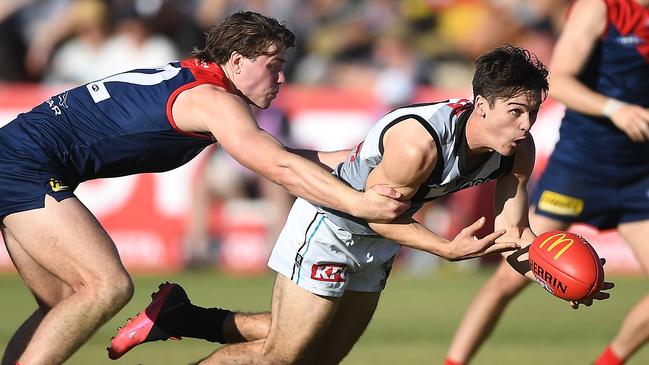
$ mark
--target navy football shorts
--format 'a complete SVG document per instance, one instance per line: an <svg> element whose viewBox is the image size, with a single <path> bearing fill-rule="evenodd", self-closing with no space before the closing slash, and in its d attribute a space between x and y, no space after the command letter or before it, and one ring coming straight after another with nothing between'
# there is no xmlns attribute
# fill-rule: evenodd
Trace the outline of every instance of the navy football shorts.
<svg viewBox="0 0 649 365"><path fill-rule="evenodd" d="M54 164L50 163L48 158L43 155L42 148L33 141L33 148L27 148L30 141L24 139L17 143L17 138L21 138L12 129L7 126L0 130L0 217L17 212L40 208L44 207L45 194L51 195L58 201L74 196L73 191L76 186L66 185Z"/></svg>
<svg viewBox="0 0 649 365"><path fill-rule="evenodd" d="M551 158L536 188L532 201L536 208L536 213L551 218L570 223L576 222L589 224L600 229L607 229L614 228L619 224L649 219L649 164L630 164L625 166L604 163L600 161L565 161L571 158L564 154L564 159Z"/></svg>

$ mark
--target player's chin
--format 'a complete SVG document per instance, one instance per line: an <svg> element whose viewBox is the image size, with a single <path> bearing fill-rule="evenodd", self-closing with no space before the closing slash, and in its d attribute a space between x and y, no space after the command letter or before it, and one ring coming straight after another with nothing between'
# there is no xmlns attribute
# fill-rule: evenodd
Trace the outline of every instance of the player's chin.
<svg viewBox="0 0 649 365"><path fill-rule="evenodd" d="M262 109L266 109L270 107L273 99L269 98L265 98L265 99L260 100L256 103L255 104L258 108Z"/></svg>

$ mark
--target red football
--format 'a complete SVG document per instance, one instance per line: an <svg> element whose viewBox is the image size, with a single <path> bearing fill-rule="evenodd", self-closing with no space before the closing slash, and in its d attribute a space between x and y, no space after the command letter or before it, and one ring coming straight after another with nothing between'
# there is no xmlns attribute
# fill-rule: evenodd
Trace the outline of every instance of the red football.
<svg viewBox="0 0 649 365"><path fill-rule="evenodd" d="M565 231L549 231L538 236L529 247L529 260L532 271L538 282L548 291L555 296L566 300L577 301L590 297L598 292L604 282L604 273L602 265L596 252L593 248L584 238L577 234Z"/></svg>

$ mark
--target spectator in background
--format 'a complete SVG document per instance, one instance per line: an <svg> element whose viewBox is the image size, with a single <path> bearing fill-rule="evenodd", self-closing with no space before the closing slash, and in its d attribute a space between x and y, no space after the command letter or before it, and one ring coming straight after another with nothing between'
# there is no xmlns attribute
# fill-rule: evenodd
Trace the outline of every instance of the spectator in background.
<svg viewBox="0 0 649 365"><path fill-rule="evenodd" d="M174 44L167 38L153 33L150 22L155 14L155 9L146 10L139 8L130 0L115 0L111 10L111 20L114 30L112 35L107 41L103 50L104 58L101 64L104 72L108 75L130 69L153 67L159 66L170 60L178 59L179 55Z"/></svg>
<svg viewBox="0 0 649 365"><path fill-rule="evenodd" d="M14 14L4 24L12 35L12 28L19 28L27 51L25 68L30 72L32 79L39 79L48 66L52 54L64 40L72 35L78 22L74 8L80 3L99 2L107 6L110 14L117 14L117 19L124 20L134 14L145 26L127 26L130 39L137 41L118 44L117 49L140 52L148 47L161 52L172 43L177 58L188 54L210 25L233 11L244 8L269 14L293 27L298 35L296 48L290 56L297 61L287 68L287 81L300 83L346 85L344 80L363 83L377 76L371 66L373 48L383 30L398 25L405 29L405 34L419 60L425 63L430 73L417 75L417 84L431 84L437 87L455 87L462 76L468 84L471 73L471 62L475 55L498 44L509 43L521 45L534 51L543 60L548 54L558 19L559 10L565 6L567 0L492 0L432 1L420 0L390 1L312 0L304 3L294 0L79 0L5 0L0 6L0 20L3 14ZM20 44L12 45L21 38L11 38L5 47L19 50L15 54L20 57ZM14 67L13 80L28 80L26 76ZM167 42L162 42L157 38L162 34Z"/></svg>
<svg viewBox="0 0 649 365"><path fill-rule="evenodd" d="M0 26L7 30L2 35L13 37L6 42L1 42L3 60L6 64L3 79L16 81L39 80L45 77L48 81L63 82L85 82L132 68L158 66L172 59L177 59L178 55L174 45L166 38L153 35L148 21L156 14L156 8L148 9L141 6L142 1L130 0L45 0L41 1L27 0L7 0L0 5ZM111 33L110 25L114 25L115 33Z"/></svg>
<svg viewBox="0 0 649 365"><path fill-rule="evenodd" d="M74 12L68 14L69 20L73 25L74 35L53 53L50 67L46 71L44 77L48 82L71 83L86 83L109 75L104 63L106 59L106 43L109 37L109 9L106 1L96 0L86 0L79 3Z"/></svg>
<svg viewBox="0 0 649 365"><path fill-rule="evenodd" d="M469 81L472 73L470 61L477 55L495 46L505 43L520 45L538 54L541 60L547 60L556 35L555 28L546 25L555 23L556 15L565 6L566 0L544 0L537 2L521 0L483 1L479 0L441 1L410 0L402 3L402 18L411 29L412 41L419 53L431 62L429 79L431 84L443 88L455 88L464 80Z"/></svg>
<svg viewBox="0 0 649 365"><path fill-rule="evenodd" d="M365 20L361 5L366 4L362 2L357 3L341 0L313 0L297 22L297 27L305 36L303 47L305 53L296 66L294 79L297 83L310 84L324 84L348 87L368 84L367 63L370 58L372 34ZM340 79L353 80L345 82Z"/></svg>
<svg viewBox="0 0 649 365"><path fill-rule="evenodd" d="M1 79L12 81L32 81L39 80L48 63L53 49L71 32L72 24L67 14L74 12L75 5L85 0L5 0L0 3L0 20L2 31L2 46L0 55L3 60L2 75Z"/></svg>
<svg viewBox="0 0 649 365"><path fill-rule="evenodd" d="M382 114L400 105L406 105L412 102L421 65L418 55L412 51L407 34L399 24L393 24L377 35L373 43L369 65L376 69L376 73L373 90L379 102L387 109Z"/></svg>
<svg viewBox="0 0 649 365"><path fill-rule="evenodd" d="M22 30L22 23L20 17L20 11L23 1L17 0L6 0L0 3L0 81L24 81L28 80L27 70L25 68L24 62L27 50L27 40L23 37Z"/></svg>

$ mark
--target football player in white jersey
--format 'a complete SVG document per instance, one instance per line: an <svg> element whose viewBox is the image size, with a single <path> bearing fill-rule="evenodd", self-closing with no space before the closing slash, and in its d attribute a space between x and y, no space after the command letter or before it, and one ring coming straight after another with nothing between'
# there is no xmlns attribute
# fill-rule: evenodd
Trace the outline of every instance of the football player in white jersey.
<svg viewBox="0 0 649 365"><path fill-rule="evenodd" d="M413 105L397 109L384 117L372 128L364 142L355 149L344 162L331 166L337 176L359 191L381 184L393 187L411 201L412 209L393 222L382 224L372 223L298 199L295 203L269 260L269 267L278 272L273 292L271 313L245 314L194 306L178 284L163 284L147 309L121 329L111 343L111 348L121 354L140 343L172 337L195 337L228 344L203 360L202 364L337 364L346 356L370 322L389 274L393 258L400 246L416 248L452 261L468 259L499 252L506 256L519 247L527 246L535 237L528 225L526 185L534 164L534 143L529 132L548 90L547 71L544 65L526 50L506 45L478 57L473 82L474 101L457 99L436 103ZM411 215L428 200L497 178L495 206L495 232L479 238L474 235L486 222L482 217L451 240L441 237L414 220ZM527 261L519 258L510 261L524 275L527 271ZM128 339L133 331L139 332L138 339Z"/></svg>

